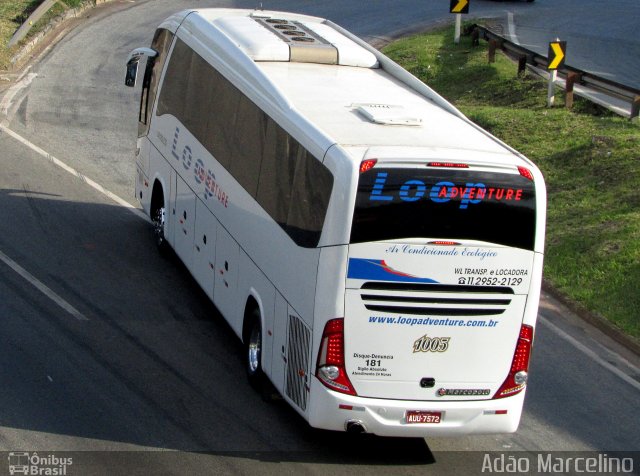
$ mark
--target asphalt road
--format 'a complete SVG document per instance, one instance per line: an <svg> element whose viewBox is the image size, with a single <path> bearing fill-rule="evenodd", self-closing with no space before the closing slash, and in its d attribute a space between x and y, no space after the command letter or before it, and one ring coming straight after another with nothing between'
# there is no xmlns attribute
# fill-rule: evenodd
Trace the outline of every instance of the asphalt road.
<svg viewBox="0 0 640 476"><path fill-rule="evenodd" d="M266 404L245 383L240 343L177 260L157 256L147 222L51 161L51 155L132 204L136 95L122 85L124 57L132 48L149 43L155 25L176 8L175 1L157 0L153 2L117 3L96 11L31 68L22 89L15 89L4 123L24 139L22 143L2 129L0 137L0 348L4 359L0 367L0 450L69 453L74 460L68 474L114 474L114 470L136 474L304 473L439 474L479 473L485 451L634 451L640 449L640 427L637 420L640 397L640 360L545 297L541 308L524 416L518 433L453 439L415 439L359 438L311 429L284 403ZM269 7L285 9L295 4L299 10L323 16L339 11L334 20L366 37L383 37L408 26L407 15L396 11L414 8L419 2L396 2L400 8L388 10L388 2L369 2L365 15L360 2L269 2ZM477 1L490 9L504 9L506 5ZM199 0L198 5L239 4ZM513 8L529 9L533 4L521 3ZM538 0L534 5L552 4L551 0Z"/></svg>

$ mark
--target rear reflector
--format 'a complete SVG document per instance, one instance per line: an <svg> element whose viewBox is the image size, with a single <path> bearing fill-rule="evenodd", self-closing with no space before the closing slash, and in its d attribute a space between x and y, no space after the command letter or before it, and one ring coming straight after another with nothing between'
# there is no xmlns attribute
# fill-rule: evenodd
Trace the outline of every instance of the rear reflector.
<svg viewBox="0 0 640 476"><path fill-rule="evenodd" d="M482 413L485 415L506 415L508 412L508 410L486 410Z"/></svg>

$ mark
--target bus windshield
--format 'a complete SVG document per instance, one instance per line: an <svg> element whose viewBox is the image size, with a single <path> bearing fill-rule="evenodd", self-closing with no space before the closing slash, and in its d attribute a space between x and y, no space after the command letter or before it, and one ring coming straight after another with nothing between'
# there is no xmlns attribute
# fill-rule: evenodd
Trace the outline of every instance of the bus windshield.
<svg viewBox="0 0 640 476"><path fill-rule="evenodd" d="M535 207L535 185L533 181L517 173L500 173L458 168L374 168L360 174L350 243L417 238L455 240L465 239L483 241L511 247L533 250L536 224Z"/></svg>

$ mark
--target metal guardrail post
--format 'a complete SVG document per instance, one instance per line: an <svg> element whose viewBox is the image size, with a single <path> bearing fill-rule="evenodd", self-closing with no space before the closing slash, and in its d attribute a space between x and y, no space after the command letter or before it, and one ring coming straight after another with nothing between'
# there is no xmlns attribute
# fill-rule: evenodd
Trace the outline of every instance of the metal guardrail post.
<svg viewBox="0 0 640 476"><path fill-rule="evenodd" d="M488 62L490 63L494 63L495 61L495 54L498 44L497 40L493 39L489 39L488 58Z"/></svg>
<svg viewBox="0 0 640 476"><path fill-rule="evenodd" d="M567 75L565 87L566 96L565 101L565 105L567 109L571 109L573 107L574 97L574 84L579 81L579 73L571 72Z"/></svg>
<svg viewBox="0 0 640 476"><path fill-rule="evenodd" d="M472 42L472 46L479 46L479 42L480 34L479 29L476 27L475 29L474 27L471 33Z"/></svg>
<svg viewBox="0 0 640 476"><path fill-rule="evenodd" d="M526 55L520 55L518 58L518 74L517 72L518 77L522 77L526 71L527 57Z"/></svg>

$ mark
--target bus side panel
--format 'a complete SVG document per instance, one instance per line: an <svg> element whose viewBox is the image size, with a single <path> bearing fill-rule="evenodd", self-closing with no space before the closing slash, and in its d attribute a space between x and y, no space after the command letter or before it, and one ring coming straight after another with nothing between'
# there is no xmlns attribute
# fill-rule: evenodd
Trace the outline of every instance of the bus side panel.
<svg viewBox="0 0 640 476"><path fill-rule="evenodd" d="M228 224L233 236L242 237L241 246L278 290L286 295L287 302L300 314L302 319L307 325L311 326L313 322L314 302L318 261L320 252L316 249L307 249L298 247L280 228L276 223L269 223L267 218L255 220L255 213L240 214L241 219Z"/></svg>
<svg viewBox="0 0 640 476"><path fill-rule="evenodd" d="M540 303L543 272L543 267L544 255L540 253L534 253L533 259L532 274L528 295L522 323L530 326L535 327L538 315L539 303Z"/></svg>
<svg viewBox="0 0 640 476"><path fill-rule="evenodd" d="M135 194L146 213L150 214L152 196L155 182L158 181L162 188L168 213L169 208L170 188L170 168L168 163L149 138L145 136L138 139L137 144L139 150L136 159L137 174Z"/></svg>
<svg viewBox="0 0 640 476"><path fill-rule="evenodd" d="M148 206L144 205L149 203L151 199L150 195L151 191L149 180L150 154L150 149L153 149L147 137L137 138L136 161L137 174L135 186L135 196L137 200L139 200L145 210L148 210Z"/></svg>
<svg viewBox="0 0 640 476"><path fill-rule="evenodd" d="M209 298L213 299L215 271L215 249L218 223L213 214L209 211L201 200L196 200L196 218L194 240L193 263L193 274L194 276Z"/></svg>
<svg viewBox="0 0 640 476"><path fill-rule="evenodd" d="M345 317L345 293L348 249L347 245L322 248L319 264L314 317L315 321L313 328L313 352L314 366L325 324L329 319Z"/></svg>
<svg viewBox="0 0 640 476"><path fill-rule="evenodd" d="M193 272L193 256L195 223L196 219L195 206L196 199L194 193L184 180L179 177L177 179L177 191L172 211L175 228L175 239L174 248L177 254L188 268Z"/></svg>
<svg viewBox="0 0 640 476"><path fill-rule="evenodd" d="M356 196L360 162L367 151L367 147L350 147L346 149L337 144L328 149L323 161L323 165L328 168L334 178L334 185L325 220L323 232L319 246L330 246L349 243L353 212Z"/></svg>
<svg viewBox="0 0 640 476"><path fill-rule="evenodd" d="M244 309L240 304L238 293L238 275L240 255L240 249L238 244L224 228L220 226L217 228L215 273L214 294L214 303L229 323L239 337L242 333L242 316Z"/></svg>
<svg viewBox="0 0 640 476"><path fill-rule="evenodd" d="M168 176L169 190L169 199L167 202L168 208L165 217L166 222L165 227L165 237L168 243L175 249L176 223L176 212L175 205L177 194L177 173L175 169L169 168Z"/></svg>
<svg viewBox="0 0 640 476"><path fill-rule="evenodd" d="M275 296L273 331L273 337L271 341L271 361L265 364L266 371L266 365L270 365L270 378L276 389L282 394L284 393L284 383L286 362L287 334L288 310L288 304L282 295L276 291Z"/></svg>

